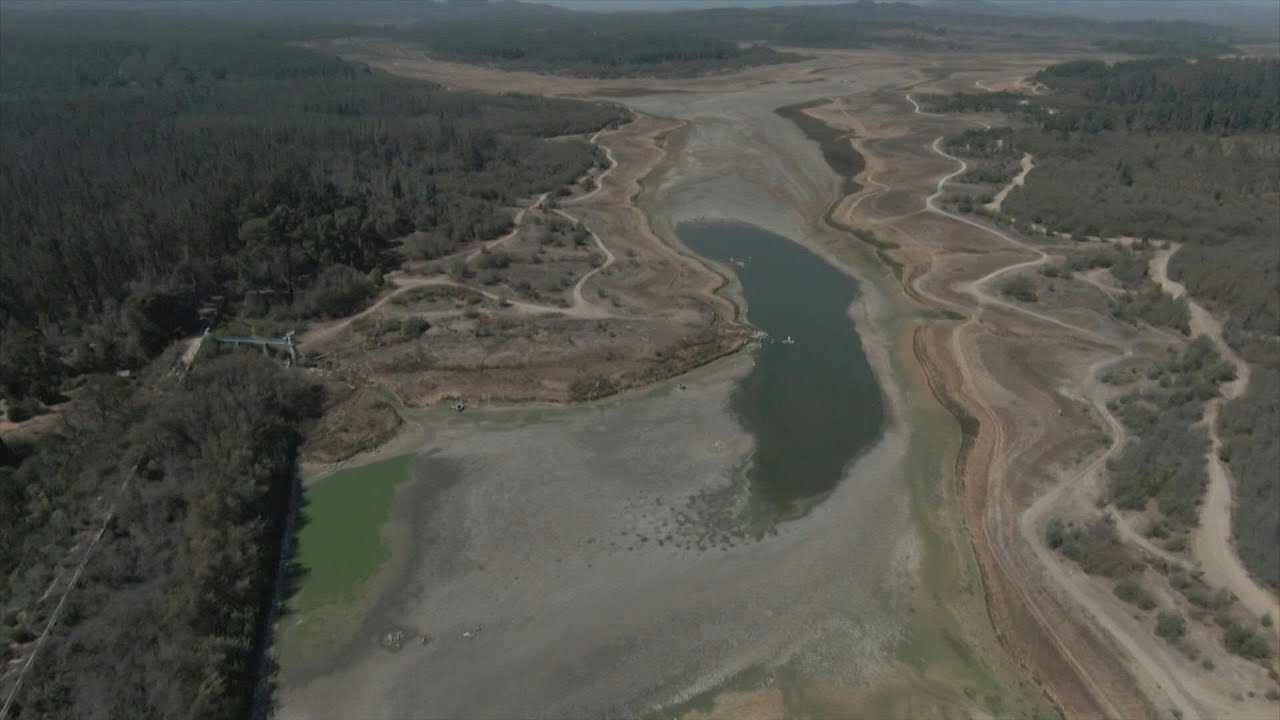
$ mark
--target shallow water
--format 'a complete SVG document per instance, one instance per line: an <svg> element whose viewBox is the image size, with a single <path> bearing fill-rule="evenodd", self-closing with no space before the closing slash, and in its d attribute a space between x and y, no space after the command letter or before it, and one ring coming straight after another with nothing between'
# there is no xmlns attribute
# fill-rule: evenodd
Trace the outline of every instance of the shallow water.
<svg viewBox="0 0 1280 720"><path fill-rule="evenodd" d="M824 497L840 482L847 464L879 438L885 420L881 393L846 310L858 295L857 283L802 246L770 232L746 224L717 222L680 224L676 231L686 246L705 257L722 262L738 275L748 305L747 320L770 335L758 353L754 368L733 394L733 408L755 439L756 450L745 472L754 504L772 519L786 519Z"/></svg>

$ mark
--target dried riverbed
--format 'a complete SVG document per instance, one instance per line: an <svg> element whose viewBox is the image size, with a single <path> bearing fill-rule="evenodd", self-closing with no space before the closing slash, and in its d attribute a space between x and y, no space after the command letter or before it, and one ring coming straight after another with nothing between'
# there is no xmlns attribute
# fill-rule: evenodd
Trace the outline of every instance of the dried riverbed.
<svg viewBox="0 0 1280 720"><path fill-rule="evenodd" d="M956 430L911 369L910 329L916 316L866 249L819 223L841 185L813 143L773 109L875 83L901 82L902 66L835 69L831 79L715 93L627 97L641 112L686 120L686 128L667 142L673 162L646 182L639 200L660 236L677 246L674 227L683 221L743 221L804 245L862 281L862 296L850 307L826 308L850 316L883 395L886 422L817 507L757 539L716 512L755 445L731 400L751 369L752 355L739 354L658 386L572 409L501 410L429 415L423 462L397 498L390 536L404 535L406 566L355 642L322 674L294 680L284 691L282 717L628 717L687 699L738 678L723 695L748 687L764 708L787 701L826 715L874 711L880 716L920 717L925 710L966 706L976 697L1014 709L1033 694L985 651L990 649L977 578L954 544L955 518L938 514L947 490L937 487L955 450ZM377 642L389 631L413 641L388 649ZM730 277L725 293L740 298L742 288Z"/></svg>

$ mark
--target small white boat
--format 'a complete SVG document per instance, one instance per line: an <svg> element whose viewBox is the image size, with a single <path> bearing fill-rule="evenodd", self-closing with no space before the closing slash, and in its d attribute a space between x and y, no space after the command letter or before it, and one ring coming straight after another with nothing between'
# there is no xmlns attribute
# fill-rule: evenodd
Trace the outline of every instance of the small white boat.
<svg viewBox="0 0 1280 720"><path fill-rule="evenodd" d="M780 342L783 344L795 344L795 340L789 335Z"/></svg>

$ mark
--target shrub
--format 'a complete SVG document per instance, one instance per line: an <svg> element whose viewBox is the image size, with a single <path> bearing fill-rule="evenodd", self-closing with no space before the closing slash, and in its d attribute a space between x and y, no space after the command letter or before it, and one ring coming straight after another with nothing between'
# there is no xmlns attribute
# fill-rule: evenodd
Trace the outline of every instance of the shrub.
<svg viewBox="0 0 1280 720"><path fill-rule="evenodd" d="M481 251L477 264L482 268L487 269L506 269L511 263L511 257L507 252L499 250L491 251L486 249Z"/></svg>
<svg viewBox="0 0 1280 720"><path fill-rule="evenodd" d="M419 337L431 327L429 322L424 318L417 316L412 316L401 321L400 326L400 332L403 337L407 339L411 339Z"/></svg>
<svg viewBox="0 0 1280 720"><path fill-rule="evenodd" d="M1176 612L1163 612L1158 615L1155 630L1156 634L1170 643L1174 644L1182 640L1186 632L1186 623L1184 618Z"/></svg>
<svg viewBox="0 0 1280 720"><path fill-rule="evenodd" d="M592 400L610 395L617 391L617 385L604 376L585 376L577 379L569 387L569 399L578 402Z"/></svg>
<svg viewBox="0 0 1280 720"><path fill-rule="evenodd" d="M347 265L334 265L327 268L321 273L307 290L298 297L294 304L296 314L306 317L322 316L327 317L340 317L354 313L376 292L376 287L368 276Z"/></svg>
<svg viewBox="0 0 1280 720"><path fill-rule="evenodd" d="M1257 660L1268 659L1272 654L1272 649L1267 640L1257 633L1227 618L1222 624L1224 630L1223 643L1227 650L1233 654L1250 659Z"/></svg>
<svg viewBox="0 0 1280 720"><path fill-rule="evenodd" d="M450 267L449 274L454 280L460 280L475 278L475 270L468 265L463 259L459 258L453 262Z"/></svg>
<svg viewBox="0 0 1280 720"><path fill-rule="evenodd" d="M1114 518L1109 515L1103 515L1083 526L1064 524L1058 517L1051 520L1046 529L1047 544L1079 564L1086 573L1108 577L1114 577L1127 571L1131 564L1129 557L1116 535Z"/></svg>
<svg viewBox="0 0 1280 720"><path fill-rule="evenodd" d="M6 408L8 419L12 422L16 423L24 421L40 413L42 408L40 402L33 397L28 397L15 398L11 397L6 402Z"/></svg>
<svg viewBox="0 0 1280 720"><path fill-rule="evenodd" d="M1036 302L1038 299L1038 294L1034 283L1028 278L1024 276L1016 276L1004 282L1001 287L1002 294L1010 298L1024 302Z"/></svg>
<svg viewBox="0 0 1280 720"><path fill-rule="evenodd" d="M1147 269L1148 261L1144 254L1127 251L1121 253L1111 268L1111 273L1118 283L1126 288L1137 288L1147 277Z"/></svg>
<svg viewBox="0 0 1280 720"><path fill-rule="evenodd" d="M1143 610L1150 610L1156 608L1156 602L1144 587L1136 581L1130 578L1126 578L1119 581L1114 588L1114 594L1123 601L1137 606Z"/></svg>
<svg viewBox="0 0 1280 720"><path fill-rule="evenodd" d="M1227 608L1234 602L1234 598L1230 593L1223 589L1214 592L1209 587L1198 584L1194 584L1180 590L1193 605L1210 610L1223 610Z"/></svg>

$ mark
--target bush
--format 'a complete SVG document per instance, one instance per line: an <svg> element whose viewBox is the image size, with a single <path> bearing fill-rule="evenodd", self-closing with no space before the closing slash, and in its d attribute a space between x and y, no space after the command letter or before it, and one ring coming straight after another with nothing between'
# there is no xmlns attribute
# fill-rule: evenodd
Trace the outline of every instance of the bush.
<svg viewBox="0 0 1280 720"><path fill-rule="evenodd" d="M1137 606L1143 610L1150 610L1156 608L1156 602L1144 587L1136 581L1130 578L1124 578L1114 586L1114 594L1123 601Z"/></svg>
<svg viewBox="0 0 1280 720"><path fill-rule="evenodd" d="M42 409L40 402L33 397L9 398L6 402L6 411L9 421L17 423L22 422L40 413Z"/></svg>
<svg viewBox="0 0 1280 720"><path fill-rule="evenodd" d="M1176 612L1163 612L1158 615L1155 630L1156 634L1171 644L1175 644L1182 640L1186 632L1186 623L1184 618Z"/></svg>
<svg viewBox="0 0 1280 720"><path fill-rule="evenodd" d="M1224 629L1223 643L1227 650L1233 654L1253 660L1262 660L1271 657L1272 649L1267 640L1257 633L1229 619L1219 623Z"/></svg>
<svg viewBox="0 0 1280 720"><path fill-rule="evenodd" d="M1071 256L1068 262L1069 269L1073 271L1085 271L1100 268L1110 268L1116 263L1116 253L1109 249L1100 249L1085 253L1078 253Z"/></svg>
<svg viewBox="0 0 1280 720"><path fill-rule="evenodd" d="M482 250L477 261L477 265L483 269L504 269L510 266L511 261L511 257L507 252L499 250L493 251L487 250Z"/></svg>
<svg viewBox="0 0 1280 720"><path fill-rule="evenodd" d="M1112 275L1121 286L1131 289L1138 287L1147 277L1148 269L1148 260L1144 254L1128 251L1121 253L1111 268Z"/></svg>
<svg viewBox="0 0 1280 720"><path fill-rule="evenodd" d="M1108 577L1115 577L1127 571L1131 565L1130 558L1115 534L1115 519L1109 515L1103 515L1083 527L1068 523L1064 524L1061 519L1053 518L1046 528L1046 538L1048 545L1079 564L1086 573Z"/></svg>
<svg viewBox="0 0 1280 720"><path fill-rule="evenodd" d="M610 395L617 391L617 385L608 378L601 376L583 376L572 382L569 389L569 399L576 402L589 401Z"/></svg>
<svg viewBox="0 0 1280 720"><path fill-rule="evenodd" d="M335 265L326 268L297 300L294 305L295 313L304 317L343 317L358 311L376 291L376 287L370 277L347 265Z"/></svg>
<svg viewBox="0 0 1280 720"><path fill-rule="evenodd" d="M424 318L416 316L412 316L401 321L400 326L400 334L406 339L413 339L419 337L431 327L430 323Z"/></svg>
<svg viewBox="0 0 1280 720"><path fill-rule="evenodd" d="M1164 292L1152 282L1144 281L1136 292L1126 292L1120 299L1113 303L1112 314L1118 319L1132 323L1141 320L1153 326L1173 327L1184 335L1190 335L1188 302L1185 297L1174 299Z"/></svg>
<svg viewBox="0 0 1280 720"><path fill-rule="evenodd" d="M1010 298L1024 302L1035 302L1039 299L1034 282L1025 276L1016 276L1004 282L1001 287L1002 294Z"/></svg>
<svg viewBox="0 0 1280 720"><path fill-rule="evenodd" d="M1181 591L1192 605L1212 610L1219 610L1229 607L1233 601L1233 597L1225 590L1212 591L1206 585L1193 585Z"/></svg>

